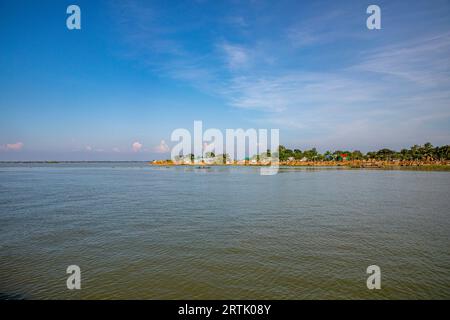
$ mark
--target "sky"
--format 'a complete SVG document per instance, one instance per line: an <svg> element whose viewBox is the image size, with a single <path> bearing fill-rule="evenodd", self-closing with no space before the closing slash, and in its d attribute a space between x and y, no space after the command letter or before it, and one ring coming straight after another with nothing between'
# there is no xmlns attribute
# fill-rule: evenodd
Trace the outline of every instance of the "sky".
<svg viewBox="0 0 450 320"><path fill-rule="evenodd" d="M193 131L193 120L202 120L204 128L233 129L280 129L280 143L288 147L303 149L317 147L319 151L342 149L367 151L385 148L398 149L428 142L438 145L450 144L450 4L449 0L385 1L207 1L112 1L0 0L0 160L146 160L169 158L171 145L170 135L177 127ZM381 30L369 30L366 26L367 6L377 4L381 10ZM66 28L67 6L77 4L81 10L81 31Z"/></svg>

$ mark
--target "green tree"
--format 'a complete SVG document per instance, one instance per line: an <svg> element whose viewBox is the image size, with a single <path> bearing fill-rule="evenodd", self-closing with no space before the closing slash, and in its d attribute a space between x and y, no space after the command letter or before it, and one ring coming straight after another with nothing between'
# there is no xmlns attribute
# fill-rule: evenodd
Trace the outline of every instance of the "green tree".
<svg viewBox="0 0 450 320"><path fill-rule="evenodd" d="M376 152L376 158L380 160L390 160L392 159L394 154L395 154L395 151L385 148L380 150Z"/></svg>
<svg viewBox="0 0 450 320"><path fill-rule="evenodd" d="M303 154L308 160L313 160L311 161L317 160L318 156L318 152L317 152L316 148L313 148L309 150L305 150Z"/></svg>
<svg viewBox="0 0 450 320"><path fill-rule="evenodd" d="M361 151L357 150L356 150L350 153L350 159L355 160L362 160L364 157Z"/></svg>
<svg viewBox="0 0 450 320"><path fill-rule="evenodd" d="M424 144L422 148L420 148L422 158L426 159L431 160L434 158L434 148L432 144L428 142Z"/></svg>
<svg viewBox="0 0 450 320"><path fill-rule="evenodd" d="M329 161L334 159L333 154L332 155L331 151L327 150L324 154L323 157L324 155L324 159Z"/></svg>
<svg viewBox="0 0 450 320"><path fill-rule="evenodd" d="M415 145L410 148L410 152L412 160L417 160L421 159L420 148L420 146L419 145Z"/></svg>
<svg viewBox="0 0 450 320"><path fill-rule="evenodd" d="M282 161L286 161L288 157L287 154L286 150L287 150L285 146L281 145L279 147L279 160Z"/></svg>
<svg viewBox="0 0 450 320"><path fill-rule="evenodd" d="M366 157L368 159L375 159L376 157L376 152L372 152L374 151L370 152L367 152Z"/></svg>
<svg viewBox="0 0 450 320"><path fill-rule="evenodd" d="M301 150L299 149L294 149L294 155L293 155L296 160L299 160L303 158L303 154Z"/></svg>
<svg viewBox="0 0 450 320"><path fill-rule="evenodd" d="M400 153L399 153L401 160L411 160L412 158L410 150L406 149L401 149Z"/></svg>
<svg viewBox="0 0 450 320"><path fill-rule="evenodd" d="M442 161L443 160L450 160L450 146L448 145L444 145L446 146L436 147L435 152L436 158Z"/></svg>

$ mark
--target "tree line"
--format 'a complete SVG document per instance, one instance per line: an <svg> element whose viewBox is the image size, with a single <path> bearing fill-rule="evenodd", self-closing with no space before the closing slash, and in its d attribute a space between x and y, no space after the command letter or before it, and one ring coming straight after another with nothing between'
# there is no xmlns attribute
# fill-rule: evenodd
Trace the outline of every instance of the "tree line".
<svg viewBox="0 0 450 320"><path fill-rule="evenodd" d="M423 145L415 145L407 149L402 149L398 151L385 148L375 151L364 153L358 150L338 150L332 151L328 150L323 153L319 153L316 148L309 149L303 151L299 149L289 149L282 145L279 146L278 156L280 161L327 161L360 160L371 160L390 161L394 160L411 161L437 161L450 160L450 145L438 146L433 146L430 142ZM232 160L228 154L223 154L217 155L213 152L209 152L204 155L203 159L214 158L224 163ZM268 149L266 153L245 158L245 160L254 160L261 161L272 156ZM175 157L176 162L187 158L193 162L195 158L193 153L185 156L181 155Z"/></svg>
<svg viewBox="0 0 450 320"><path fill-rule="evenodd" d="M322 161L356 160L380 160L385 161L396 160L415 161L450 160L450 145L439 146L434 146L429 142L422 145L415 145L407 149L402 149L399 151L384 148L377 151L372 151L365 153L365 154L358 150L351 151L349 150L343 150L327 151L322 154L318 152L316 148L313 148L309 150L289 149L281 145L279 148L279 157L280 161L295 160Z"/></svg>

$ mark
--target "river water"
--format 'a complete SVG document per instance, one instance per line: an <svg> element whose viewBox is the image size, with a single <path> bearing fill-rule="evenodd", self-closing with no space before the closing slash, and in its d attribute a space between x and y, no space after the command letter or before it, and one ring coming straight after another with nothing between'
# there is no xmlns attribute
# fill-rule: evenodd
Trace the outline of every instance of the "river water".
<svg viewBox="0 0 450 320"><path fill-rule="evenodd" d="M0 164L0 297L35 299L450 299L450 173L390 170L282 168L276 176L260 176L257 167L213 167L206 169L191 167L155 167L140 163L73 163L69 164ZM68 290L66 286L66 267L77 264L81 269L81 290ZM368 290L366 268L375 264L381 268L381 290Z"/></svg>

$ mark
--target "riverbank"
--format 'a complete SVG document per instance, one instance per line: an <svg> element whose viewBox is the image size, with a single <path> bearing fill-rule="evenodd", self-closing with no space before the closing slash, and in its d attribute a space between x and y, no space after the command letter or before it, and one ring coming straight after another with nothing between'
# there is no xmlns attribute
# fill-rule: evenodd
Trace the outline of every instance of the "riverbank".
<svg viewBox="0 0 450 320"><path fill-rule="evenodd" d="M336 167L359 168L388 169L416 169L427 170L450 171L450 161L404 161L400 160L396 161L361 160L360 160L351 160L347 161L283 161L279 162L279 166L300 167ZM237 161L226 163L211 163L206 161L202 161L190 163L177 163L170 160L155 160L149 163L150 165L163 166L266 166L269 164L252 161Z"/></svg>

